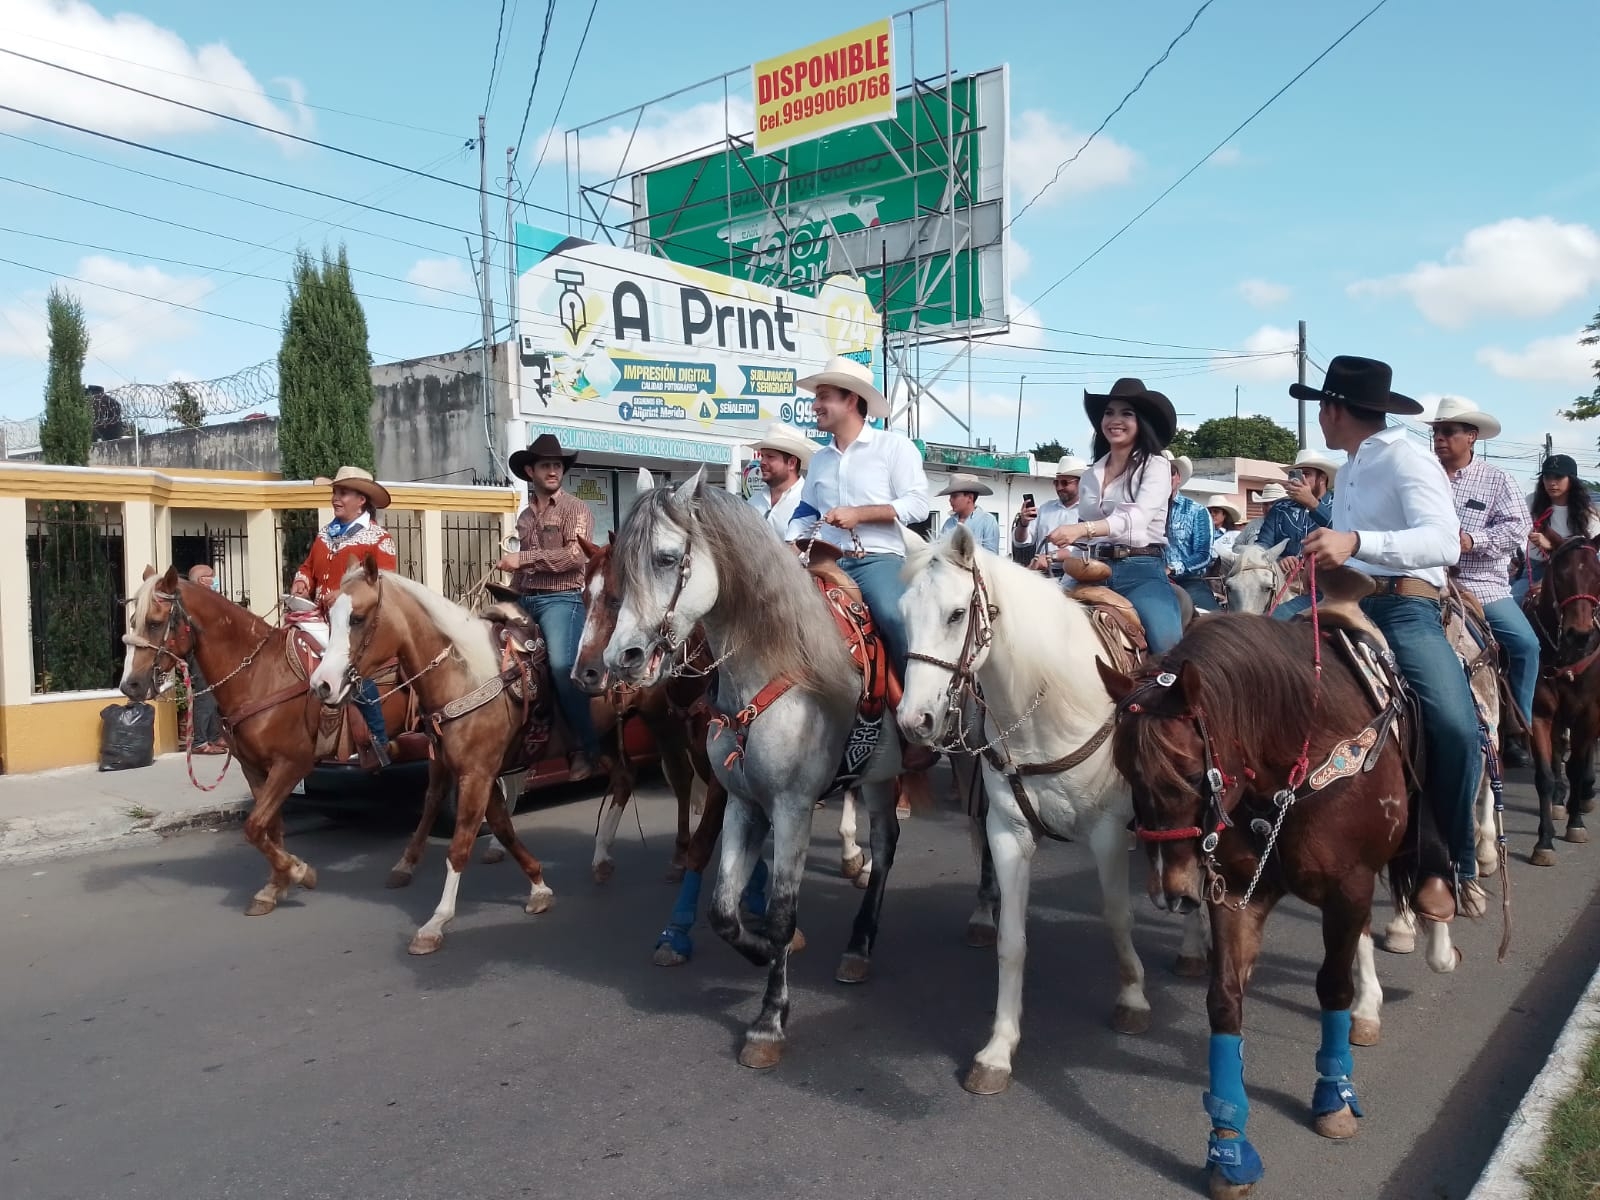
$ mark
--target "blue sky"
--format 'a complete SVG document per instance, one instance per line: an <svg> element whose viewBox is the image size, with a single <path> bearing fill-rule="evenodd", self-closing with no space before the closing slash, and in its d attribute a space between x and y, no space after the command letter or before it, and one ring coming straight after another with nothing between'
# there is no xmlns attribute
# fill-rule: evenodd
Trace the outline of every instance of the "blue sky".
<svg viewBox="0 0 1600 1200"><path fill-rule="evenodd" d="M976 351L973 406L978 438L1012 444L1018 375L1026 373L1022 442L1054 437L1083 450L1082 386L1141 372L1168 391L1189 424L1234 411L1266 413L1293 427L1287 357L1224 369L1198 351L1156 350L1053 331L1208 347L1277 350L1305 318L1315 359L1360 352L1393 362L1397 388L1415 396L1465 395L1502 417L1507 465L1524 472L1545 432L1592 464L1599 429L1560 422L1554 411L1595 384L1575 335L1600 305L1600 114L1591 76L1600 12L1592 0L1545 0L1513 8L1487 0L1393 0L1112 246L1030 310L1033 299L1146 204L1364 13L1373 0L1290 6L1261 0L1217 0L1090 149L1013 229L1014 313L1034 326ZM475 194L234 126L11 59L0 64L0 103L427 219L447 229L389 217L0 113L0 177L0 205L0 257L46 272L0 263L0 417L26 418L42 407L43 296L52 276L78 276L94 339L87 377L104 385L221 376L273 356L291 249L343 238L358 270L378 360L443 351L473 340L479 327L462 233L478 229ZM472 0L445 9L408 0L251 6L132 0L129 8L41 0L0 0L0 45L475 185L477 156L464 148L484 104L500 2ZM1191 17L1199 0L1112 5L1016 3L1004 7L954 0L949 11L956 70L1011 65L1012 197L1030 197ZM601 0L558 127L582 123L886 14L831 0L801 6ZM498 186L527 101L545 10L544 0L509 0L504 63L489 110L491 186ZM518 167L523 180L533 171L589 12L589 0L558 0ZM638 154L703 142L705 115L690 97L647 119ZM527 199L565 211L564 158L558 136ZM76 196L279 249L276 253L84 204ZM1195 355L1166 363L1081 357L1075 351ZM158 296L239 321L131 298L110 288ZM955 440L958 429L928 413L927 436ZM504 277L495 271L497 313L504 318Z"/></svg>

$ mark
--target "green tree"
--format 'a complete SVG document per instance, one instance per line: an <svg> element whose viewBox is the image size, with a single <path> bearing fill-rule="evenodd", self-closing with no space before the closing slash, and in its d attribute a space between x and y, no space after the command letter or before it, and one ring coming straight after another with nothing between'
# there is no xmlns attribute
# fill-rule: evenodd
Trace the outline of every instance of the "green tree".
<svg viewBox="0 0 1600 1200"><path fill-rule="evenodd" d="M1036 460L1042 462L1056 462L1072 454L1071 449L1062 445L1057 439L1046 442L1041 442L1033 446L1031 452Z"/></svg>
<svg viewBox="0 0 1600 1200"><path fill-rule="evenodd" d="M1175 456L1187 456L1191 458L1200 457L1195 448L1195 431L1179 428L1176 432L1168 447Z"/></svg>
<svg viewBox="0 0 1600 1200"><path fill-rule="evenodd" d="M1226 417L1207 420L1193 431L1179 430L1170 447L1174 454L1198 458L1243 457L1281 463L1292 461L1298 453L1298 440L1296 434L1264 416L1257 415L1248 417Z"/></svg>
<svg viewBox="0 0 1600 1200"><path fill-rule="evenodd" d="M89 340L81 304L71 293L54 285L47 298L47 316L50 348L45 396L45 412L39 433L44 461L52 465L88 465L94 414L83 383L83 368Z"/></svg>
<svg viewBox="0 0 1600 1200"><path fill-rule="evenodd" d="M168 410L172 420L184 428L200 428L208 415L190 385L180 381L175 386L176 398Z"/></svg>
<svg viewBox="0 0 1600 1200"><path fill-rule="evenodd" d="M1572 421L1585 420L1600 416L1600 358L1592 364L1598 382L1592 395L1579 397L1574 400L1572 408L1562 411L1562 415ZM1584 334L1579 340L1579 345L1590 346L1600 345L1600 311L1597 311L1595 318L1585 327Z"/></svg>

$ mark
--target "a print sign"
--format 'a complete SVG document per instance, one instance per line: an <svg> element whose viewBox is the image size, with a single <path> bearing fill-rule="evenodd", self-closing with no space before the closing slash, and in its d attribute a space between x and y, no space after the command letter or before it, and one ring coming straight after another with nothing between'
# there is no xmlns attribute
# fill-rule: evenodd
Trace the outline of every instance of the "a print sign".
<svg viewBox="0 0 1600 1200"><path fill-rule="evenodd" d="M892 20L886 19L752 66L752 88L756 101L756 153L765 154L816 136L894 117L896 105L893 71Z"/></svg>

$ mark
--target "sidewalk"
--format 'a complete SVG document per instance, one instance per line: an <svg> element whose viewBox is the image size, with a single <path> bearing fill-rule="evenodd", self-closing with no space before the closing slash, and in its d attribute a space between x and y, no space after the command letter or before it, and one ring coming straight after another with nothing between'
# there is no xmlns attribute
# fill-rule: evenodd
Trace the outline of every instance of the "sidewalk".
<svg viewBox="0 0 1600 1200"><path fill-rule="evenodd" d="M152 841L180 829L241 822L250 805L249 791L237 762L230 765L221 787L207 793L191 783L182 753L160 755L150 767L104 773L91 765L38 773L0 776L0 865L87 852L139 841ZM195 757L195 775L208 784L221 772L224 757Z"/></svg>

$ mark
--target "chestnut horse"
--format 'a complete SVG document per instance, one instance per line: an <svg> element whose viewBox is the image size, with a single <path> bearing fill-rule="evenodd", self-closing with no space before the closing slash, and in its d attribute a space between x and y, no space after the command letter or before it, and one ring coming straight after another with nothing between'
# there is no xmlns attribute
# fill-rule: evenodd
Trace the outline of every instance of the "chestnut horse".
<svg viewBox="0 0 1600 1200"><path fill-rule="evenodd" d="M144 701L158 693L157 668L176 668L193 655L213 693L226 728L233 757L238 760L255 802L243 828L247 840L266 858L272 872L266 885L254 895L245 911L251 917L270 914L295 885L314 890L318 883L315 869L284 849L282 807L294 787L314 767L323 707L308 685L306 667L296 665L297 645L315 649L307 635L289 628L278 628L207 587L182 579L174 566L158 577L152 566L132 601L120 689L130 700ZM383 704L387 728L400 731L406 722L407 698L402 692L390 691Z"/></svg>
<svg viewBox="0 0 1600 1200"><path fill-rule="evenodd" d="M1119 701L1113 751L1117 768L1130 780L1138 832L1153 864L1149 888L1158 906L1184 913L1208 904L1214 940L1209 993L1210 1085L1203 1102L1212 1124L1207 1156L1213 1198L1231 1200L1247 1193L1263 1173L1260 1157L1245 1136L1248 1102L1243 1081L1242 1000L1262 944L1265 922L1280 899L1292 894L1321 910L1325 955L1316 979L1322 1030L1312 1105L1317 1133L1330 1138L1352 1137L1362 1110L1351 1083L1351 1045L1376 1042L1380 1000L1369 928L1376 878L1386 867L1397 907L1410 906L1418 878L1449 873L1448 857L1423 804L1413 803L1407 774L1403 698L1391 674L1380 684L1368 684L1340 648L1337 627L1362 628L1353 602L1336 623L1327 606L1316 623L1226 614L1199 623L1161 662L1132 679L1100 665L1106 686ZM1429 965L1451 971L1458 960L1443 921L1428 920ZM1421 892L1433 902L1438 883L1430 877Z"/></svg>

